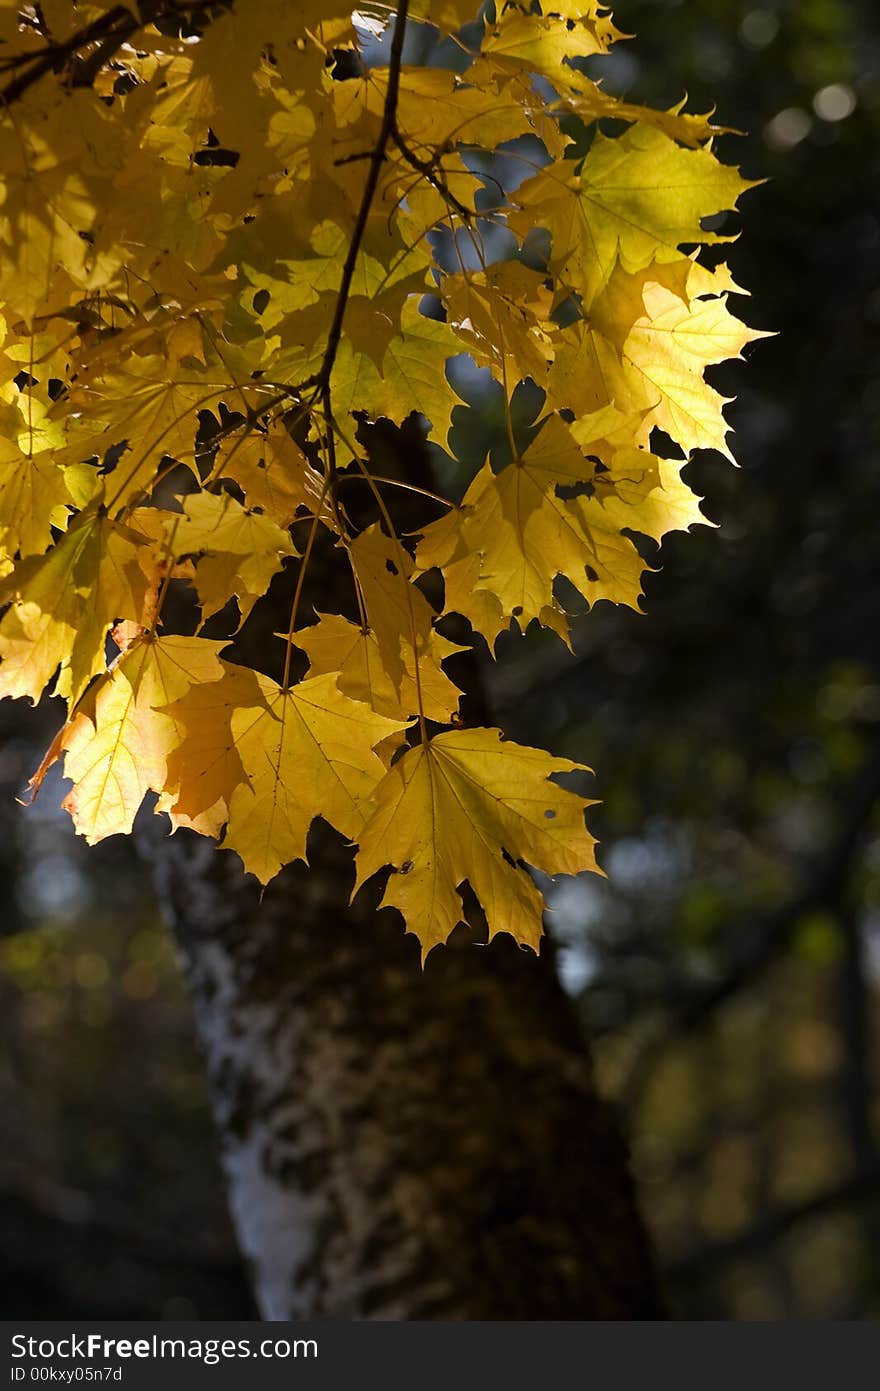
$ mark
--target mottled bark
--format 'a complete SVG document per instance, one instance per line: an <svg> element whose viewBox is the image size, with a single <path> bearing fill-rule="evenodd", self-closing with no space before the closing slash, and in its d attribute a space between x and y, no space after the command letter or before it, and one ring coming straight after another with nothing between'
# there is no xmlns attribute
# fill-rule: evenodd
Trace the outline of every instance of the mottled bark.
<svg viewBox="0 0 880 1391"><path fill-rule="evenodd" d="M327 834L311 873L296 865L274 882L262 900L235 858L184 832L153 849L160 897L182 952L208 1069L234 1220L264 1317L583 1319L657 1317L660 1312L651 1263L616 1126L596 1094L586 1049L551 962L516 948L510 939L436 950L422 972L416 943L392 912L377 913L368 892L346 908L352 873L349 852Z"/></svg>

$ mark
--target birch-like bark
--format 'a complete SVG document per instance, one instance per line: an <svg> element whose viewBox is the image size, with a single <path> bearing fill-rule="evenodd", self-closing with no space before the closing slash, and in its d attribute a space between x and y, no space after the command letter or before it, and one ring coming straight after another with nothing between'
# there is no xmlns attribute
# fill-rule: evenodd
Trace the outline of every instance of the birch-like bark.
<svg viewBox="0 0 880 1391"><path fill-rule="evenodd" d="M352 873L348 851L327 836L318 870L292 867L260 898L233 856L181 831L153 850L159 896L183 958L208 1071L234 1223L263 1317L581 1319L661 1317L651 1261L614 1119L597 1097L585 1045L551 964L501 938L488 946L454 946L433 952L422 972L417 944L391 912L378 914L366 891L347 909Z"/></svg>

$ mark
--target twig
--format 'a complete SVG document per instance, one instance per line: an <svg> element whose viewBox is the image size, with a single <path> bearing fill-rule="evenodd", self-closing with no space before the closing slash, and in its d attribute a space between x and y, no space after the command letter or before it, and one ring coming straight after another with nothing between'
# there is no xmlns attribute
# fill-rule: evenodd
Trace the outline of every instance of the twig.
<svg viewBox="0 0 880 1391"><path fill-rule="evenodd" d="M469 222L474 216L474 212L459 200L450 190L437 162L423 159L415 154L405 142L400 132L395 119L391 133L394 142L404 159L432 185L441 195L446 203L454 209L464 221Z"/></svg>
<svg viewBox="0 0 880 1391"><path fill-rule="evenodd" d="M351 240L344 265L326 348L318 375L322 386L328 388L340 341L344 317L356 264L379 179L388 143L395 125L401 64L409 0L398 0L389 62L388 83L379 134L369 161L369 168Z"/></svg>
<svg viewBox="0 0 880 1391"><path fill-rule="evenodd" d="M16 55L3 62L2 71L22 70L0 90L0 105L9 105L22 97L27 90L49 72L61 70L68 61L97 43L105 61L142 27L173 15L184 16L187 12L204 7L204 0L152 0L140 5L140 16L122 4L116 6L63 41L52 42L41 52ZM81 74L76 85L83 85L85 79Z"/></svg>
<svg viewBox="0 0 880 1391"><path fill-rule="evenodd" d="M356 265L395 117L409 0L398 0L390 55L388 84L379 135L369 158L369 167L355 224L342 272L333 317L321 366L314 379L316 393L322 404L327 441L327 468L324 491L329 497L336 516L336 474L334 426L330 384L333 368L341 339L342 327ZM282 689L288 690L295 623L309 560L317 530L320 508L319 504L301 563L288 628Z"/></svg>

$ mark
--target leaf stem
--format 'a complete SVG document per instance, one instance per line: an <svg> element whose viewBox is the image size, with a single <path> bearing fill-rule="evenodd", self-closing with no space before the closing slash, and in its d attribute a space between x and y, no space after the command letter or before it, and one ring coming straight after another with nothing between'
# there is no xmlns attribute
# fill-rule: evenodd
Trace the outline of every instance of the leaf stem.
<svg viewBox="0 0 880 1391"><path fill-rule="evenodd" d="M400 480L374 474L368 475L374 483L395 487L413 492L447 508L452 508L454 504L448 499L423 487ZM362 472L357 474L346 474L338 475L337 480L338 484L350 482L363 482L367 480Z"/></svg>
<svg viewBox="0 0 880 1391"><path fill-rule="evenodd" d="M286 693L289 689L289 681L292 656L293 640L300 601L308 567L320 520L320 514L324 499L328 490L329 480L328 476L311 524L305 550L301 561L291 608L291 612L286 640L286 647L283 676L281 684L282 691Z"/></svg>
<svg viewBox="0 0 880 1391"><path fill-rule="evenodd" d="M394 142L404 159L439 192L449 207L455 210L466 223L474 217L474 210L470 209L453 194L443 174L438 155L435 160L421 158L408 146L398 128L395 117L391 133Z"/></svg>

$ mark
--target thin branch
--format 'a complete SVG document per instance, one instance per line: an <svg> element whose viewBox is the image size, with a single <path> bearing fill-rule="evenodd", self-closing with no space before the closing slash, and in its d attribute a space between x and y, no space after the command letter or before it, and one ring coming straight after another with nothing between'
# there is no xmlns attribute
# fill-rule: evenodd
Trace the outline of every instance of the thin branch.
<svg viewBox="0 0 880 1391"><path fill-rule="evenodd" d="M398 0L389 59L388 83L379 133L372 153L359 209L344 265L325 352L317 375L328 442L327 490L335 504L336 469L334 433L338 428L334 419L331 395L331 375L340 343L344 318L356 265L389 142L394 131L409 0ZM288 634L283 687L287 688L296 612L314 532L313 527L300 572ZM373 493L401 559L401 574L405 574L402 549L385 504L363 464L357 459L358 465ZM415 623L410 602L410 614L420 728L425 742L426 731L422 700Z"/></svg>
<svg viewBox="0 0 880 1391"><path fill-rule="evenodd" d="M319 373L322 385L328 385L340 343L343 322L357 260L378 184L387 146L395 125L400 74L409 0L398 0L389 62L388 83L379 135L370 157L369 168L355 225L344 265L326 348Z"/></svg>
<svg viewBox="0 0 880 1391"><path fill-rule="evenodd" d="M320 521L320 514L324 499L328 490L329 478L325 480L324 487L311 523L304 553L300 564L286 637L285 657L281 688L286 693L290 688L290 673L294 636L301 597Z"/></svg>
<svg viewBox="0 0 880 1391"><path fill-rule="evenodd" d="M398 0L389 63L389 78L379 135L369 158L369 167L354 228L344 264L326 348L315 380L316 394L321 400L327 439L327 468L324 489L314 518L301 564L288 627L282 688L286 691L289 686L293 640L299 605L325 493L329 496L335 519L339 520L335 495L336 467L334 429L330 381L341 338L342 328L354 273L395 117L409 0ZM345 539L344 529L340 524L340 535Z"/></svg>
<svg viewBox="0 0 880 1391"><path fill-rule="evenodd" d="M442 173L438 159L434 161L422 159L404 141L395 119L391 133L394 142L404 159L432 185L441 195L446 203L456 211L466 223L472 220L475 214L452 193Z"/></svg>
<svg viewBox="0 0 880 1391"><path fill-rule="evenodd" d="M96 43L106 59L136 33L147 25L174 16L184 17L189 11L204 7L204 0L146 0L140 7L140 16L123 5L117 5L61 42L53 42L40 52L16 55L5 61L1 68L6 71L22 70L0 90L0 105L10 105L23 96L26 91L48 73L61 70L68 63ZM77 84L81 86L84 80L81 75Z"/></svg>

